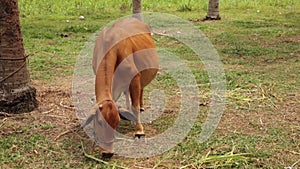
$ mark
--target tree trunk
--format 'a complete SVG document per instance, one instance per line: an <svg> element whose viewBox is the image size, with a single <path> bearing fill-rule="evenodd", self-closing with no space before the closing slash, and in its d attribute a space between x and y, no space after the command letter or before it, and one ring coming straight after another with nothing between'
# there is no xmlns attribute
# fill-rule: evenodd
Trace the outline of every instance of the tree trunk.
<svg viewBox="0 0 300 169"><path fill-rule="evenodd" d="M142 0L132 0L133 8L133 17L134 17L142 21L143 21L142 10Z"/></svg>
<svg viewBox="0 0 300 169"><path fill-rule="evenodd" d="M203 20L220 20L221 18L219 12L219 0L209 0L209 4L208 11L206 18Z"/></svg>
<svg viewBox="0 0 300 169"><path fill-rule="evenodd" d="M19 16L18 5L18 0L0 0L0 66L0 112L17 113L29 112L38 106L36 98L36 89L29 86L29 73L27 67L26 57L24 53L23 39L21 33Z"/></svg>

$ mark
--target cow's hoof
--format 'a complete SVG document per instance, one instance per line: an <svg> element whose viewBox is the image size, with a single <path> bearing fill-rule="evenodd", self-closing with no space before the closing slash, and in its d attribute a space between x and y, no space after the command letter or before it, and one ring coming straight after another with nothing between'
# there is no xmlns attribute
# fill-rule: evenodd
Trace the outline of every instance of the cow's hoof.
<svg viewBox="0 0 300 169"><path fill-rule="evenodd" d="M145 134L135 134L135 139L144 139L145 138Z"/></svg>
<svg viewBox="0 0 300 169"><path fill-rule="evenodd" d="M102 158L105 159L109 159L115 154L113 153L102 153Z"/></svg>

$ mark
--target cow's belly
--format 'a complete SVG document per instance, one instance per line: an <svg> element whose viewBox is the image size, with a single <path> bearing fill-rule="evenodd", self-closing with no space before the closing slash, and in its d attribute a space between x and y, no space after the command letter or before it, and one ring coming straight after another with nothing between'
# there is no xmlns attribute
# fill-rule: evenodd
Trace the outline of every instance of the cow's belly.
<svg viewBox="0 0 300 169"><path fill-rule="evenodd" d="M151 68L153 69L148 69L141 71L141 87L144 88L146 86L155 78L158 71L158 69L157 69Z"/></svg>

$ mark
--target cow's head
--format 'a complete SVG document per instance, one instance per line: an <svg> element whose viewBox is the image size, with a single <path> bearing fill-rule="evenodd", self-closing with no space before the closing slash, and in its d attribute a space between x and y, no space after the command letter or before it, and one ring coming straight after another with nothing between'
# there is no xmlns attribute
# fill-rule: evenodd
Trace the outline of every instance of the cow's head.
<svg viewBox="0 0 300 169"><path fill-rule="evenodd" d="M118 110L115 104L112 100L105 100L93 107L92 112L88 118L85 125L90 124L88 123L93 122L94 135L96 144L101 147L101 152L103 157L110 157L113 155L114 149L113 145L114 139L115 130L120 120L120 116L119 115Z"/></svg>

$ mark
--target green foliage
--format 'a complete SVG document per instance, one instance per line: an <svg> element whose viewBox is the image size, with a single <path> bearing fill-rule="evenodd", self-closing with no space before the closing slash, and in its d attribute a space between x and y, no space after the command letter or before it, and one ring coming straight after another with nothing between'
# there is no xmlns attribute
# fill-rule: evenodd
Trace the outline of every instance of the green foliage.
<svg viewBox="0 0 300 169"><path fill-rule="evenodd" d="M190 0L183 2L183 4L181 4L178 10L178 11L183 12L188 11L192 11L191 0Z"/></svg>

